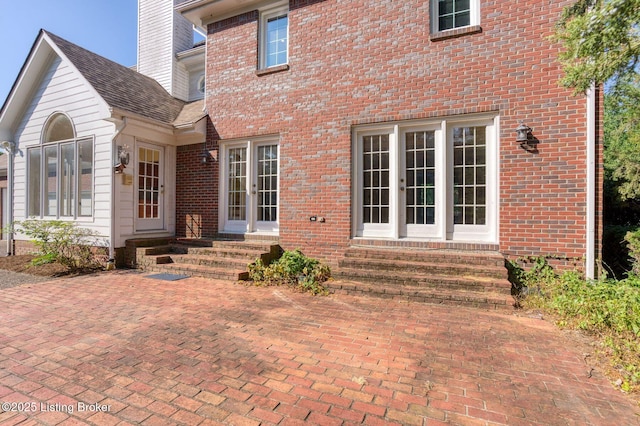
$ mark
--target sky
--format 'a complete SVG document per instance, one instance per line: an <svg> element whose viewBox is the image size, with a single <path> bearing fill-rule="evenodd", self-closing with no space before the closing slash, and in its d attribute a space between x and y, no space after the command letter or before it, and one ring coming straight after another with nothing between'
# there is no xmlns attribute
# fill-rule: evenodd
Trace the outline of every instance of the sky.
<svg viewBox="0 0 640 426"><path fill-rule="evenodd" d="M0 107L4 102L41 28L46 30L71 42L105 57L126 66L136 65L137 49L137 0L0 0Z"/></svg>

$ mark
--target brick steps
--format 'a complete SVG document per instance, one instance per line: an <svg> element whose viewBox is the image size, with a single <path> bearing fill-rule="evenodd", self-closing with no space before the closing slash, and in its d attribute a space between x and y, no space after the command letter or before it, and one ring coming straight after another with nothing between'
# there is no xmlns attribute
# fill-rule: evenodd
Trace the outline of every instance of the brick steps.
<svg viewBox="0 0 640 426"><path fill-rule="evenodd" d="M511 283L507 280L508 274L504 264L504 257L498 252L467 251L439 249L413 249L381 248L365 246L351 246L339 262L339 267L333 271L333 275L337 280L326 284L333 293L362 294L374 296L423 302L478 307L488 309L512 309L514 303L511 293Z"/></svg>
<svg viewBox="0 0 640 426"><path fill-rule="evenodd" d="M504 258L500 253L491 251L471 251L440 249L411 249L381 248L355 245L351 247L345 254L345 258L376 259L398 260L409 261L437 263L447 262L448 263L474 265L504 267Z"/></svg>
<svg viewBox="0 0 640 426"><path fill-rule="evenodd" d="M245 280L249 278L247 269L249 264L260 258L263 262L268 263L279 256L281 250L278 244L272 241L257 241L197 240L179 239L168 244L161 244L156 246L140 247L136 249L136 266L143 271L152 272L161 272L208 278L228 280Z"/></svg>
<svg viewBox="0 0 640 426"><path fill-rule="evenodd" d="M154 272L187 275L191 277L200 277L214 279L237 281L240 280L247 280L249 276L247 271L229 269L229 268L190 264L186 263L166 263L159 265L155 265L146 266L143 270L146 272Z"/></svg>
<svg viewBox="0 0 640 426"><path fill-rule="evenodd" d="M508 275L504 264L500 266L469 264L461 264L449 261L434 262L431 258L426 261L404 260L397 260L366 258L363 259L352 257L343 260L339 263L341 267L352 269L369 271L373 270L382 269L386 271L410 271L414 274L425 275L445 275L458 276L462 275L500 279L507 279Z"/></svg>
<svg viewBox="0 0 640 426"><path fill-rule="evenodd" d="M491 310L512 310L514 302L512 296L503 293L493 292L481 292L457 289L429 288L406 285L372 284L374 283L337 280L324 283L333 294L343 294L366 295L383 298L416 302L472 307Z"/></svg>

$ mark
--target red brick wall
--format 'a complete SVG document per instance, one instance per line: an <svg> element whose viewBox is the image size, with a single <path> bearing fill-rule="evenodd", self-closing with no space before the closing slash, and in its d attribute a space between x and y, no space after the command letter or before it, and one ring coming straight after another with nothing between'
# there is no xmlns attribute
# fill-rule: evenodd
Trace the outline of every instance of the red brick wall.
<svg viewBox="0 0 640 426"><path fill-rule="evenodd" d="M585 256L586 232L586 97L573 95L556 83L562 74L556 61L558 47L548 39L563 7L571 1L481 1L481 32L437 41L429 40L429 1L356 0L352 1L290 1L290 31L289 70L257 77L258 12L252 12L208 26L207 105L218 139L248 138L256 135L279 134L281 154L281 201L280 234L284 248L300 247L308 254L334 261L346 247L351 233L351 133L353 125L493 111L500 115L500 250L510 256L548 254L578 257ZM177 202L190 201L189 209L209 214L205 223L215 225L217 166L190 166L198 146L179 148L178 193L187 190ZM533 135L540 140L537 153L526 152L516 144L514 130L521 120L533 128ZM325 216L326 223L308 222L311 215ZM178 212L179 230L184 224L181 217L188 213L184 208ZM194 181L180 183L187 175Z"/></svg>
<svg viewBox="0 0 640 426"><path fill-rule="evenodd" d="M206 148L211 154L206 164L202 164L202 156L205 146L201 144L182 146L177 148L176 191L176 236L190 238L215 237L217 233L218 213L218 162L213 160L217 155L218 148L217 141L218 137L212 125L208 122L207 129L207 141Z"/></svg>

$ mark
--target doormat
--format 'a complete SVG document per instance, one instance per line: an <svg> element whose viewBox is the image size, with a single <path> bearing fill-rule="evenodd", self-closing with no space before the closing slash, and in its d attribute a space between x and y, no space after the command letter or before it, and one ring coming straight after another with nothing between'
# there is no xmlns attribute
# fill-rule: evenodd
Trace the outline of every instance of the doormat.
<svg viewBox="0 0 640 426"><path fill-rule="evenodd" d="M189 276L188 275L184 275L165 273L159 273L161 274L148 275L144 277L149 278L167 281L175 281L187 278L189 278Z"/></svg>

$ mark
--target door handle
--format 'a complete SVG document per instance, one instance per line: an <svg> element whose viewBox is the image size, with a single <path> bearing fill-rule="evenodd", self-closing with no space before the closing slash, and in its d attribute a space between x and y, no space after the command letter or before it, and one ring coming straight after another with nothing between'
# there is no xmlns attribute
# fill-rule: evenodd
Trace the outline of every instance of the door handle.
<svg viewBox="0 0 640 426"><path fill-rule="evenodd" d="M400 191L404 191L405 189L404 185L403 187L402 185L400 188Z"/></svg>
<svg viewBox="0 0 640 426"><path fill-rule="evenodd" d="M257 192L254 190L252 190L252 194L255 195Z"/></svg>

